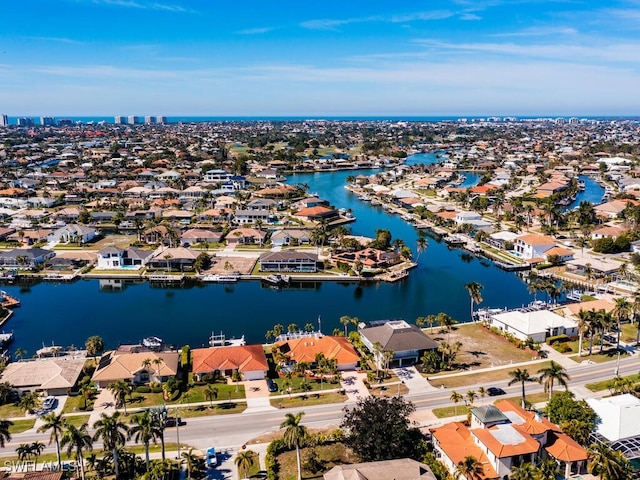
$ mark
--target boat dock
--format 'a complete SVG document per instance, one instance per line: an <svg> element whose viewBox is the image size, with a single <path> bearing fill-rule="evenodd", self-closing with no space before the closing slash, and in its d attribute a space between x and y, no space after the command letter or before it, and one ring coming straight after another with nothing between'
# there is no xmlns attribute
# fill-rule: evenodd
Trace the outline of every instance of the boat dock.
<svg viewBox="0 0 640 480"><path fill-rule="evenodd" d="M185 280L185 275L174 275L152 274L147 276L147 278L150 282L159 283L181 283Z"/></svg>
<svg viewBox="0 0 640 480"><path fill-rule="evenodd" d="M20 306L20 300L17 299L11 296L6 292L4 291L0 291L0 295L1 299L0 306L2 306L2 308L9 309L15 308Z"/></svg>

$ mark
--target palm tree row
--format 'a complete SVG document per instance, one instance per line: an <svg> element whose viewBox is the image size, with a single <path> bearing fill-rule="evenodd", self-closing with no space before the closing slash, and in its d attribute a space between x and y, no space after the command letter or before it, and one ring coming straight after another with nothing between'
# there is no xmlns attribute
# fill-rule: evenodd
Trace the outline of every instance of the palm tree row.
<svg viewBox="0 0 640 480"><path fill-rule="evenodd" d="M548 366L537 371L539 378L532 377L526 369L519 368L508 373L512 378L508 384L510 386L519 383L521 384L521 402L522 408L526 408L526 403L525 384L528 382L537 381L543 384L545 393L549 393L549 399L551 399L553 392L553 387L556 382L567 389L570 378L564 367L552 360Z"/></svg>

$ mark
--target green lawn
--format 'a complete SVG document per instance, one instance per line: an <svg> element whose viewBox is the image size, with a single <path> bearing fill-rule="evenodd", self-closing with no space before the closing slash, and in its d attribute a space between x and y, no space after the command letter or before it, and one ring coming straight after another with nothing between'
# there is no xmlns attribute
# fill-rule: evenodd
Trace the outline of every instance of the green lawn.
<svg viewBox="0 0 640 480"><path fill-rule="evenodd" d="M272 396L277 395L281 395L285 393L287 388L291 388L291 393L301 393L305 391L302 386L305 382L309 392L313 392L330 389L340 388L340 382L331 383L325 379L321 384L320 379L309 379L301 377L293 377L288 380L283 377L278 377L273 380L278 387L278 391L271 393Z"/></svg>
<svg viewBox="0 0 640 480"><path fill-rule="evenodd" d="M603 363L605 362L617 360L618 356L615 347L614 349L604 350L603 353L595 353L599 351L599 347L597 348L594 347L594 353L590 356L584 355L582 358L576 355L571 357L574 361L581 363L587 361L598 363ZM628 355L624 350L621 354L621 358L624 358Z"/></svg>
<svg viewBox="0 0 640 480"><path fill-rule="evenodd" d="M36 419L21 419L19 420L14 420L12 425L10 426L9 431L12 434L17 434L29 430L33 428L35 424Z"/></svg>
<svg viewBox="0 0 640 480"><path fill-rule="evenodd" d="M341 403L346 401L347 397L348 396L337 393L314 393L314 394L302 396L294 396L285 398L273 399L270 402L272 406L279 408L302 408L308 406L333 403Z"/></svg>
<svg viewBox="0 0 640 480"><path fill-rule="evenodd" d="M508 372L514 370L513 366L479 373L473 373L452 377L441 378L435 377L429 377L430 384L439 388L442 384L446 388L455 388L482 383L486 385L499 380L505 380L510 378ZM528 370L531 375L535 375L537 371L550 365L550 361L546 361L530 365L523 367Z"/></svg>
<svg viewBox="0 0 640 480"><path fill-rule="evenodd" d="M0 406L0 417L5 419L10 418L17 418L25 416L25 410L17 405L11 403Z"/></svg>
<svg viewBox="0 0 640 480"><path fill-rule="evenodd" d="M590 390L594 392L602 391L609 389L609 385L612 383L612 379L608 379L600 382L586 384L585 387ZM640 380L640 374L633 374L628 376L622 377L625 379L629 379L633 381L637 384Z"/></svg>
<svg viewBox="0 0 640 480"><path fill-rule="evenodd" d="M76 395L74 396L68 396L62 411L63 414L73 413L81 411L85 411L84 407L85 401L84 397L81 395ZM86 411L91 411L93 402L91 400L87 400L88 407Z"/></svg>
<svg viewBox="0 0 640 480"><path fill-rule="evenodd" d="M459 404L456 406L453 405L448 407L434 408L432 413L438 418L446 418L454 416L462 415L466 415L469 411L470 407L463 404Z"/></svg>
<svg viewBox="0 0 640 480"><path fill-rule="evenodd" d="M635 344L636 340L637 333L637 329L636 324L625 324L621 325L621 341L627 343L631 343Z"/></svg>
<svg viewBox="0 0 640 480"><path fill-rule="evenodd" d="M86 414L88 415L79 415L65 416L64 419L67 424L72 425L76 427L79 427L85 423L88 423L90 416L90 415Z"/></svg>
<svg viewBox="0 0 640 480"><path fill-rule="evenodd" d="M133 392L131 396L127 399L127 407L131 408L148 407L166 404L168 406L180 406L189 403L197 403L210 401L204 396L205 385L196 385L183 393L175 400L169 402L165 401L162 393L141 393ZM214 385L218 390L218 397L213 399L215 401L238 400L246 398L243 384L224 384L218 383Z"/></svg>

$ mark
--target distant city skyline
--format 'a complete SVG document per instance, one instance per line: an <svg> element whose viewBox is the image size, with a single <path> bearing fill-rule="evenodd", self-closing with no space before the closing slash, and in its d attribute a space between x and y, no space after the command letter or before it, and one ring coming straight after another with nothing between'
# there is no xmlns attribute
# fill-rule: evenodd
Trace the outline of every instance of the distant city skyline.
<svg viewBox="0 0 640 480"><path fill-rule="evenodd" d="M638 116L640 112L640 0L585 1L565 2L539 0L444 0L440 2L387 1L302 3L292 1L225 3L171 0L36 0L3 4L3 28L0 34L0 112L10 117L125 116L176 116L513 116Z"/></svg>

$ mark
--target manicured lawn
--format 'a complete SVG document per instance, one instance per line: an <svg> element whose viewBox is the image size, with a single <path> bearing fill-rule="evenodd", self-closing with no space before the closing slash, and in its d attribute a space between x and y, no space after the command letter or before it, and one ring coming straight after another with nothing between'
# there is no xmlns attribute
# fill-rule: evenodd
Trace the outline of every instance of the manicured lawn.
<svg viewBox="0 0 640 480"><path fill-rule="evenodd" d="M332 383L327 380L324 380L321 385L320 379L297 377L293 377L287 380L285 377L279 377L272 380L278 385L278 391L271 393L272 396L277 395L281 395L285 393L287 388L291 388L291 393L300 393L305 391L302 387L303 383L306 383L309 392L313 392L330 389L340 388L340 383L338 382ZM289 382L289 386L286 386L287 382Z"/></svg>
<svg viewBox="0 0 640 480"><path fill-rule="evenodd" d="M155 406L165 404L168 406L180 406L186 403L196 403L210 401L204 396L205 385L197 385L182 394L176 400L168 402L165 401L162 393L140 393L134 392L127 400L127 406L134 408ZM216 401L245 399L244 385L226 384L218 383L214 385L218 390L218 396L212 400Z"/></svg>
<svg viewBox="0 0 640 480"><path fill-rule="evenodd" d="M457 405L457 409L455 406L437 408L433 409L433 414L438 418L446 418L454 416L463 415L467 415L468 411L469 411L470 407L461 403Z"/></svg>
<svg viewBox="0 0 640 480"><path fill-rule="evenodd" d="M594 392L602 391L609 389L609 385L614 381L611 379L599 382L586 384L585 387L590 390ZM628 376L622 377L625 379L629 379L633 381L637 384L640 380L640 374L633 374Z"/></svg>
<svg viewBox="0 0 640 480"><path fill-rule="evenodd" d="M25 416L25 410L22 408L17 406L17 404L10 403L0 406L0 417L5 419L10 418L17 418Z"/></svg>
<svg viewBox="0 0 640 480"><path fill-rule="evenodd" d="M548 401L548 394L543 392L534 393L530 394L526 393L526 400L532 404L542 403ZM519 405L521 404L521 399L520 395L515 397L501 397L498 399L496 399L494 403L501 400L506 400L510 401Z"/></svg>
<svg viewBox="0 0 640 480"><path fill-rule="evenodd" d="M581 363L587 361L598 363L603 363L605 362L617 360L618 357L617 350L613 349L608 350L604 350L602 354L595 352L599 352L599 346L597 350L594 347L594 353L590 356L586 356L580 357L576 355L571 357L574 361ZM621 350L621 358L625 358L628 354Z"/></svg>
<svg viewBox="0 0 640 480"><path fill-rule="evenodd" d="M356 455L346 448L344 444L339 443L318 446L314 448L324 468L320 471L315 473L307 471L303 468L302 474L302 478L306 480L313 479L321 480L324 473L332 468L336 465L345 464L356 463L360 461ZM297 463L295 450L279 454L276 459L279 465L280 469L278 476L279 480L297 480ZM305 448L300 451L302 460L307 456L309 449Z"/></svg>
<svg viewBox="0 0 640 480"><path fill-rule="evenodd" d="M511 367L504 368L473 374L475 373L451 377L441 378L428 376L430 384L439 388L442 384L446 388L455 388L477 384L483 384L487 385L493 382L501 380L505 380L510 378L508 372L514 369ZM519 368L526 368L531 375L535 375L537 371L550 365L550 360L538 363Z"/></svg>
<svg viewBox="0 0 640 480"><path fill-rule="evenodd" d="M91 415L71 415L73 416L68 416L64 417L64 419L67 423L76 427L79 427L85 423L88 423L90 416Z"/></svg>
<svg viewBox="0 0 640 480"><path fill-rule="evenodd" d="M242 402L227 402L229 403L218 404L211 407L207 406L182 407L178 409L178 415L182 418L189 418L205 416L231 414L241 413L247 408L247 404ZM173 408L168 409L173 416L175 408Z"/></svg>
<svg viewBox="0 0 640 480"><path fill-rule="evenodd" d="M18 434L33 428L35 424L35 419L22 419L18 420L14 420L12 425L10 426L9 431L12 434Z"/></svg>
<svg viewBox="0 0 640 480"><path fill-rule="evenodd" d="M627 343L631 343L635 344L637 333L637 324L629 324L623 324L621 327L621 341Z"/></svg>
<svg viewBox="0 0 640 480"><path fill-rule="evenodd" d="M73 396L68 396L62 411L63 414L79 412L80 411L84 411L84 403L85 401L83 395L77 395ZM92 400L87 400L87 405L90 407L85 411L92 411Z"/></svg>
<svg viewBox="0 0 640 480"><path fill-rule="evenodd" d="M297 408L315 405L334 403L341 403L346 401L347 397L348 396L337 393L327 393L317 394L318 393L304 396L294 396L285 398L273 399L270 402L272 406L279 408Z"/></svg>
<svg viewBox="0 0 640 480"><path fill-rule="evenodd" d="M383 385L379 387L373 386L368 390L372 396L383 397L390 397L400 395L405 395L409 393L408 387L404 384L398 384L394 385Z"/></svg>

